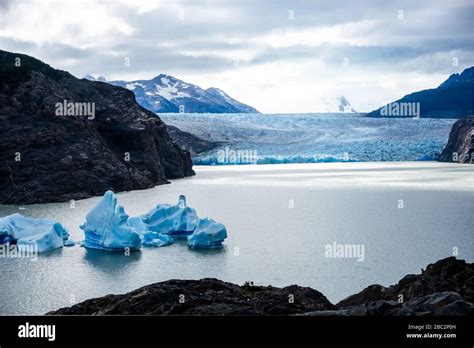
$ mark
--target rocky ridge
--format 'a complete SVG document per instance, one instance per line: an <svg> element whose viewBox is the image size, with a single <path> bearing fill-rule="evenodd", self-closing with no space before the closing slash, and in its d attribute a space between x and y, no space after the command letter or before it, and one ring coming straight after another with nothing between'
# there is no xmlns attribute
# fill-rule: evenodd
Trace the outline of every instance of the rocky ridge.
<svg viewBox="0 0 474 348"><path fill-rule="evenodd" d="M165 183L170 179L194 175L190 153L179 148L169 135L165 124L153 113L137 104L134 94L129 90L102 82L79 79L64 71L54 69L41 61L26 55L0 51L0 153L0 204L26 204L67 201L102 195L109 189L116 192L148 188Z"/></svg>
<svg viewBox="0 0 474 348"><path fill-rule="evenodd" d="M282 288L267 286L257 286L249 282L241 286L215 279L187 280L173 280L152 284L122 295L108 295L100 298L90 299L76 305L48 313L55 315L239 315L313 315L323 316L356 315L362 316L373 315L407 316L412 315L472 315L474 311L474 264L450 257L429 265L419 275L407 275L396 284L389 287L378 285L371 285L357 294L350 296L334 305L320 292L310 288L293 285Z"/></svg>

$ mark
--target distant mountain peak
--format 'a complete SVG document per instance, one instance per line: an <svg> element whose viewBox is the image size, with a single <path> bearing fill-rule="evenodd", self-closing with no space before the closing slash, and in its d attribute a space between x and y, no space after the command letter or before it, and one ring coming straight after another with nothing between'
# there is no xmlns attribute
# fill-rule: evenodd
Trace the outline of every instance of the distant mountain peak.
<svg viewBox="0 0 474 348"><path fill-rule="evenodd" d="M436 88L422 90L408 94L401 98L367 114L368 117L410 117L433 118L460 118L474 114L473 92L474 86L474 67L469 67L460 73L451 74L446 81L445 81ZM385 115L382 111L388 107L392 108L394 105L397 110L419 110L419 114L406 113L398 112L393 115Z"/></svg>
<svg viewBox="0 0 474 348"><path fill-rule="evenodd" d="M448 87L448 86L452 86L463 83L472 83L474 80L474 65L473 67L467 68L463 71L460 73L455 73L450 75L448 79L441 84L440 83L439 88Z"/></svg>
<svg viewBox="0 0 474 348"><path fill-rule="evenodd" d="M88 74L84 76L84 80L85 79L92 81L95 81L106 82L106 78L100 75L96 78L93 76L89 74Z"/></svg>
<svg viewBox="0 0 474 348"><path fill-rule="evenodd" d="M336 97L332 96L328 97L326 96L321 98L321 105L320 110L317 110L317 112L338 113L356 113L357 111L353 108L348 100L345 96L338 96Z"/></svg>
<svg viewBox="0 0 474 348"><path fill-rule="evenodd" d="M191 113L258 113L257 110L232 98L228 94L217 88L209 88L205 90L198 86L181 80L170 75L161 73L150 80L120 81L108 81L108 83L126 88L134 92L138 103L150 110L157 113L176 112L182 111Z"/></svg>
<svg viewBox="0 0 474 348"><path fill-rule="evenodd" d="M346 112L355 113L357 112L351 105L348 100L343 96L341 96L337 98L339 102L339 106L338 107L340 112Z"/></svg>

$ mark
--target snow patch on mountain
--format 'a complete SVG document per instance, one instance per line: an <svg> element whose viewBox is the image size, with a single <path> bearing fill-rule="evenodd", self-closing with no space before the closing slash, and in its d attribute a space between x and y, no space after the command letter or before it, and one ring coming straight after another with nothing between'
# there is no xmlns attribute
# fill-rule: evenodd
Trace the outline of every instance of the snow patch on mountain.
<svg viewBox="0 0 474 348"><path fill-rule="evenodd" d="M84 76L84 78L91 81L95 81L106 82L106 78L100 75L97 78L92 75L88 74Z"/></svg>
<svg viewBox="0 0 474 348"><path fill-rule="evenodd" d="M138 103L144 107L154 112L161 113L184 111L186 113L259 113L256 109L232 98L220 89L212 88L205 90L198 86L188 83L166 74L161 74L150 80L122 81L107 81L108 83L126 88L134 92Z"/></svg>
<svg viewBox="0 0 474 348"><path fill-rule="evenodd" d="M358 113L351 105L347 98L343 96L333 97L325 97L327 96L321 98L321 110L317 110L316 112L335 113Z"/></svg>
<svg viewBox="0 0 474 348"><path fill-rule="evenodd" d="M189 93L184 92L189 86L189 85L180 81L176 79L172 80L167 76L162 76L160 80L161 80L161 84L156 84L156 90L158 94L167 99L171 101L176 98L180 98L191 97Z"/></svg>

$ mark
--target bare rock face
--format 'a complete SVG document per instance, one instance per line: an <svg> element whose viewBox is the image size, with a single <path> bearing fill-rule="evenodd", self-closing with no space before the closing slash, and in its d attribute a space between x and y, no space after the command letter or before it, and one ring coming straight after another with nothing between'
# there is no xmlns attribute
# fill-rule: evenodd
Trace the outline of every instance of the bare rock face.
<svg viewBox="0 0 474 348"><path fill-rule="evenodd" d="M439 161L444 162L474 163L474 116L471 116L462 118L454 123L450 133L448 143L439 157Z"/></svg>
<svg viewBox="0 0 474 348"><path fill-rule="evenodd" d="M168 183L167 179L180 178L194 174L189 153L180 149L169 136L165 125L156 115L137 104L131 91L98 81L80 80L66 72L55 69L29 56L0 51L0 173L0 204L27 204L65 201L101 195L108 190L123 191L149 188L159 184ZM72 114L58 108L58 103L72 103L86 107L73 110ZM95 112L85 114L86 110Z"/></svg>
<svg viewBox="0 0 474 348"><path fill-rule="evenodd" d="M174 126L167 125L167 129L169 134L175 143L179 145L182 149L190 152L191 156L197 155L201 153L209 151L223 144L219 142L213 142L202 139L190 133L185 132Z"/></svg>

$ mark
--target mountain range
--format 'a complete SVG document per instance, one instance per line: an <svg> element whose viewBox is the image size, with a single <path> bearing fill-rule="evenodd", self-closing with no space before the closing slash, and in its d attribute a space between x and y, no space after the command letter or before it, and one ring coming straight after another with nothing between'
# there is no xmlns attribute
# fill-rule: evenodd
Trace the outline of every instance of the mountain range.
<svg viewBox="0 0 474 348"><path fill-rule="evenodd" d="M177 113L181 111L188 113L259 113L259 111L252 107L234 99L220 89L213 87L205 89L193 84L185 82L172 76L164 74L161 74L149 80L141 80L127 81L121 80L107 81L102 75L96 78L91 75L86 75L84 78L94 81L99 81L126 88L134 92L138 103L144 107L156 113ZM321 108L316 112L331 113L356 113L356 111L344 96L334 97L322 97L320 101Z"/></svg>
<svg viewBox="0 0 474 348"><path fill-rule="evenodd" d="M256 109L232 98L223 91L217 88L213 88L203 89L196 85L182 81L172 76L164 74L161 74L149 80L143 80L125 81L121 80L107 81L101 76L96 79L90 75L85 76L86 79L106 82L113 85L126 88L134 92L137 102L142 106L156 113L176 113L180 112L193 113L259 113Z"/></svg>
<svg viewBox="0 0 474 348"><path fill-rule="evenodd" d="M409 94L398 100L386 105L395 106L404 104L419 105L419 117L426 118L460 118L474 114L474 66L466 69L460 74L456 73L449 76L450 77L436 88L419 91ZM384 108L382 107L367 114L368 117L385 117L383 112ZM390 115L390 117L411 117L414 115Z"/></svg>

